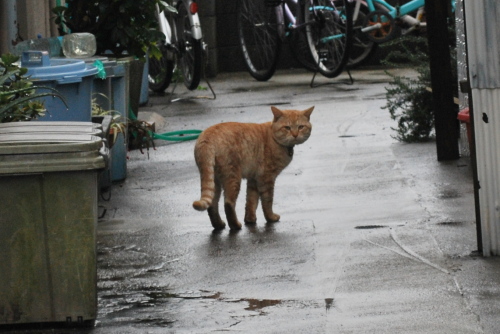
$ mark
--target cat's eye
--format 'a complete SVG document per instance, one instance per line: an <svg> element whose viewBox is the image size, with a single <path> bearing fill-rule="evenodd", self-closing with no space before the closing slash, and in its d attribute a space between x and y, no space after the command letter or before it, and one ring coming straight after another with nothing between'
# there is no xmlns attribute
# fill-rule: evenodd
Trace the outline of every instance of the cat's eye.
<svg viewBox="0 0 500 334"><path fill-rule="evenodd" d="M299 125L298 128L300 130L302 130L304 127L304 125Z"/></svg>
<svg viewBox="0 0 500 334"><path fill-rule="evenodd" d="M285 126L283 127L287 130L291 130L291 127L289 126Z"/></svg>

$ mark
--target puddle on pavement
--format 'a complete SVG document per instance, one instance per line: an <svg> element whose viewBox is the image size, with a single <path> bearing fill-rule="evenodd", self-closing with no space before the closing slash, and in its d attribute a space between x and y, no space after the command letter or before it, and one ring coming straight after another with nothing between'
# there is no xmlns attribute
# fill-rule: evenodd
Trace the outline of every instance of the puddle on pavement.
<svg viewBox="0 0 500 334"><path fill-rule="evenodd" d="M281 300L260 299L252 298L224 298L220 292L200 290L188 291L175 291L166 283L159 283L158 278L168 274L170 268L169 264L178 260L157 256L150 256L148 249L143 249L133 242L123 242L119 245L107 242L100 242L98 246L98 312L97 327L104 327L121 325L144 328L159 327L157 328L173 327L176 322L185 320L184 316L179 317L179 313L204 312L208 309L232 309L240 310L244 316L266 315L264 309L281 304ZM264 231L263 236L268 236Z"/></svg>
<svg viewBox="0 0 500 334"><path fill-rule="evenodd" d="M355 229L374 229L385 228L388 226L380 225L362 225L360 226L356 226Z"/></svg>
<svg viewBox="0 0 500 334"><path fill-rule="evenodd" d="M353 135L343 135L337 136L340 138L349 138L362 137L375 136L375 134L357 134Z"/></svg>
<svg viewBox="0 0 500 334"><path fill-rule="evenodd" d="M325 298L325 306L327 313L333 306L334 308L334 299L332 298Z"/></svg>
<svg viewBox="0 0 500 334"><path fill-rule="evenodd" d="M449 190L445 190L441 191L438 195L438 198L445 199L452 199L459 198L463 195L458 191L453 189L447 189Z"/></svg>
<svg viewBox="0 0 500 334"><path fill-rule="evenodd" d="M444 226L461 226L466 224L465 222L453 221L447 221L445 222L441 222L437 223L437 225Z"/></svg>
<svg viewBox="0 0 500 334"><path fill-rule="evenodd" d="M101 291L99 294L99 313L97 326L101 327L112 326L116 326L117 324L144 327L172 327L178 321L177 314L186 310L193 312L203 309L204 310L215 302L220 303L219 306L215 306L216 309L224 308L223 303L241 303L242 310L257 312L257 315L267 315L263 309L281 304L282 300L263 299L241 298L229 299L223 298L221 292L201 291L172 292L167 288L160 289L148 288L134 291ZM249 317L256 315L248 313ZM333 299L328 305L332 305Z"/></svg>
<svg viewBox="0 0 500 334"><path fill-rule="evenodd" d="M281 300L276 300L256 299L241 299L238 301L244 301L248 302L248 307L245 308L245 310L254 311L259 311L266 307L274 306L280 304L281 304Z"/></svg>

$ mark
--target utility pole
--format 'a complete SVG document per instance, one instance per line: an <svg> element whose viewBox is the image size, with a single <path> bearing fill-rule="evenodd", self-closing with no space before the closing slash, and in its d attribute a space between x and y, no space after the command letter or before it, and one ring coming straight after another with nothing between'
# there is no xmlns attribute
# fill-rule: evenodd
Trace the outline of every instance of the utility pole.
<svg viewBox="0 0 500 334"><path fill-rule="evenodd" d="M451 67L450 47L448 43L449 37L447 22L450 2L449 0L425 0L425 6L427 25L427 34L430 59L431 81L431 85L433 97L435 121L437 156L438 161L458 159L460 155L458 142L459 134L459 129L457 117L457 110L454 104L453 97L454 97Z"/></svg>

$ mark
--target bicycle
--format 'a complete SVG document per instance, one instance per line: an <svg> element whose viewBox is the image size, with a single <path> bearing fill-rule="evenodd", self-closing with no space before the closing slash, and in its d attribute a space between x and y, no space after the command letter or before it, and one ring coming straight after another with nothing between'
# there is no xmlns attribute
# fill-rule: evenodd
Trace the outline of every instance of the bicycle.
<svg viewBox="0 0 500 334"><path fill-rule="evenodd" d="M265 81L271 78L276 69L283 41L287 35L295 33L304 33L306 37L307 48L313 61L314 69L326 77L333 78L339 75L347 62L352 35L352 8L349 4L349 0L238 0L238 29L240 44L246 66L249 72L256 80Z"/></svg>
<svg viewBox="0 0 500 334"><path fill-rule="evenodd" d="M197 88L200 82L201 78L204 44L202 40L202 32L198 12L198 7L195 0L179 0L173 6L163 2L163 9L157 5L157 17L159 30L164 34L165 38L160 44L161 57L157 58L151 54L149 58L149 70L148 74L149 88L155 92L162 92L170 85L177 67L184 80L184 84L189 90L193 90ZM167 18L167 14L172 23L171 25Z"/></svg>
<svg viewBox="0 0 500 334"><path fill-rule="evenodd" d="M353 67L358 65L367 60L375 51L378 45L391 40L400 35L405 35L426 27L425 18L425 0L412 0L402 4L400 0L396 6L392 6L384 0L352 0L356 3L353 14L354 28L353 26L354 38L349 59L348 66ZM455 4L455 0L451 0L452 10L454 10ZM409 15L415 12L415 16Z"/></svg>

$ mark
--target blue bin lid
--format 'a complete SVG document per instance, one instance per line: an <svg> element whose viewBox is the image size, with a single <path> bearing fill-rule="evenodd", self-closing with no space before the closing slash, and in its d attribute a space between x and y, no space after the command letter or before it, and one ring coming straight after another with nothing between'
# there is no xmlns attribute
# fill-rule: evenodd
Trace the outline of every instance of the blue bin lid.
<svg viewBox="0 0 500 334"><path fill-rule="evenodd" d="M44 51L27 51L23 53L21 60L21 66L28 69L27 75L32 77L32 79L42 81L55 81L59 84L63 84L81 82L84 77L95 75L99 69L78 59L58 58L49 58L48 53Z"/></svg>

